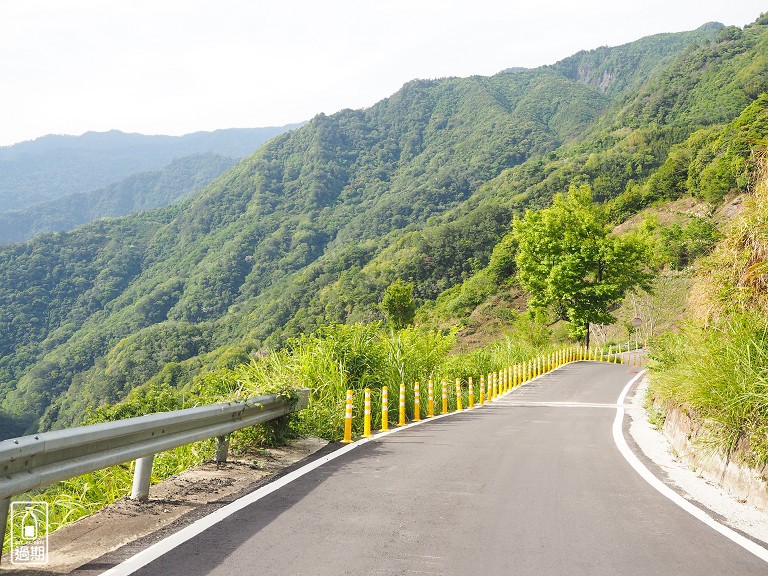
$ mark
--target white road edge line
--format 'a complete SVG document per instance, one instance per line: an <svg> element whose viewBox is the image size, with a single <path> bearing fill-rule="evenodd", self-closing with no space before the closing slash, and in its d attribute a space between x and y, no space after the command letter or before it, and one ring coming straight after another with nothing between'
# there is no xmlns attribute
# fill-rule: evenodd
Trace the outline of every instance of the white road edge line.
<svg viewBox="0 0 768 576"><path fill-rule="evenodd" d="M240 510L254 503L304 475L366 443L403 430L481 407L476 405L472 408L466 408L460 412L450 412L407 424L384 432L380 432L369 438L363 438L336 450L295 470L228 504L129 558L103 573L102 576L126 576L131 574Z"/></svg>
<svg viewBox="0 0 768 576"><path fill-rule="evenodd" d="M704 511L697 507L666 485L645 466L630 449L623 434L623 422L625 411L624 405L625 398L631 388L647 372L643 370L626 384L617 401L617 411L613 426L613 437L616 445L626 460L644 480L664 496L684 510L705 524L764 561L768 563L768 549L763 547L716 520Z"/></svg>
<svg viewBox="0 0 768 576"><path fill-rule="evenodd" d="M148 564L240 510L254 503L304 475L329 462L366 443L406 429L460 413L454 411L418 421L377 434L369 438L362 438L281 477L215 511L129 558L103 573L102 576L128 576ZM502 394L497 398L504 398L519 388L525 386L547 375L543 374ZM490 401L482 406L477 404L472 408L465 408L462 412L492 405ZM571 363L566 363L549 372L556 371Z"/></svg>

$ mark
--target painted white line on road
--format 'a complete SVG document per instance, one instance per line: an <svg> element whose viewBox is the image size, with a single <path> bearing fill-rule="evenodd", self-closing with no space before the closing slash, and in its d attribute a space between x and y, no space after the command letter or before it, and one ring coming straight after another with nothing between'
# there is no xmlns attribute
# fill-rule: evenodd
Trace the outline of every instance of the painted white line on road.
<svg viewBox="0 0 768 576"><path fill-rule="evenodd" d="M381 432L370 438L364 438L340 448L329 454L311 462L228 504L131 557L103 573L102 576L126 576L131 574L196 536L240 510L256 502L306 474L364 444L412 427L428 423L452 415L461 414L461 412L450 412L395 428L385 432ZM463 412L481 407L476 406L471 409L467 408Z"/></svg>
<svg viewBox="0 0 768 576"><path fill-rule="evenodd" d="M625 411L624 403L626 396L631 388L639 379L645 375L645 369L626 384L617 401L617 411L613 426L613 436L615 443L622 454L627 461L643 479L664 496L693 516L735 543L764 561L768 562L768 550L730 528L722 524L705 512L684 498L665 484L650 471L637 457L630 449L623 434L623 422Z"/></svg>
<svg viewBox="0 0 768 576"><path fill-rule="evenodd" d="M451 412L418 421L377 434L370 438L364 438L343 447L271 482L200 519L131 557L103 573L102 576L126 576L131 574L191 539L240 510L254 503L308 473L362 445L400 431L431 422L447 416L456 415L462 412ZM498 396L497 400L488 402L483 406L477 404L472 408L465 408L462 413L504 402L504 398L518 389L547 375L543 374ZM562 369L566 364L552 371Z"/></svg>
<svg viewBox="0 0 768 576"><path fill-rule="evenodd" d="M543 401L525 401L505 400L500 403L507 406L534 407L551 407L574 408L605 408L616 409L620 407L629 409L630 405L603 403L571 402Z"/></svg>

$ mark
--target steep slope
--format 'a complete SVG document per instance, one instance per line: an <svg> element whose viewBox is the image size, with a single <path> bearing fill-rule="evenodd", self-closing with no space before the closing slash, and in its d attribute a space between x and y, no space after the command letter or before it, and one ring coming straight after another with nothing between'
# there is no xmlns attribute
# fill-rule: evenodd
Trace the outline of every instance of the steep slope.
<svg viewBox="0 0 768 576"><path fill-rule="evenodd" d="M554 193L566 189L569 183L590 183L598 199L607 200L616 197L649 177L667 158L673 145L682 142L698 130L727 123L738 116L747 105L768 89L768 16L764 16L742 30L732 27L719 29L707 28L716 41L703 43L683 52L637 90L618 97L578 143L561 148L556 153L508 170L484 187L477 200L510 203L514 206L544 206Z"/></svg>
<svg viewBox="0 0 768 576"><path fill-rule="evenodd" d="M617 99L637 89L662 70L682 51L694 44L706 43L725 27L720 23L707 23L695 31L673 34L659 34L643 38L637 41L616 47L602 47L592 50L579 52L552 65L552 69L566 77L597 88L612 99Z"/></svg>
<svg viewBox="0 0 768 576"><path fill-rule="evenodd" d="M161 169L174 159L195 154L213 153L228 157L241 158L251 153L269 139L300 125L289 125L281 127L218 130L213 132L198 132L179 137L127 134L115 130L103 133L89 132L78 137L52 135L0 148L0 211L19 210L36 203L48 201L75 193L88 192L119 181L133 174Z"/></svg>
<svg viewBox="0 0 768 576"><path fill-rule="evenodd" d="M16 211L0 213L0 243L26 241L40 233L64 231L100 218L123 216L133 212L161 207L202 188L230 168L235 163L234 159L208 153L183 157L173 161L161 170L137 174L98 190L73 194Z"/></svg>
<svg viewBox="0 0 768 576"><path fill-rule="evenodd" d="M612 101L597 88L545 68L481 77L413 82L370 109L318 116L301 129L280 135L193 198L161 210L87 226L0 251L0 374L4 409L29 426L58 426L76 421L86 406L122 397L128 389L156 376L178 384L208 363L242 360L252 349L281 343L284 338L322 323L377 318L376 304L384 287L398 276L416 279L420 298L432 298L486 264L517 203L484 200L484 185L509 168L552 153L566 143L575 142L609 109ZM709 39L710 31L688 39Z"/></svg>

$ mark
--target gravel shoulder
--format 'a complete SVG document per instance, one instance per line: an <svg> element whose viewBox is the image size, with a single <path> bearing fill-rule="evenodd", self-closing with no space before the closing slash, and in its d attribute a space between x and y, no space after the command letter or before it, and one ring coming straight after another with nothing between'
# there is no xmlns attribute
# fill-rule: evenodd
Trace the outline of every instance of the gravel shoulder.
<svg viewBox="0 0 768 576"><path fill-rule="evenodd" d="M704 478L688 465L675 453L665 435L649 423L648 413L644 407L644 401L647 390L647 382L645 378L639 385L632 399L632 405L627 411L631 418L630 434L644 455L655 464L662 475L661 479L690 501L713 512L720 522L763 544L768 544L768 515L752 506L740 502L723 488Z"/></svg>

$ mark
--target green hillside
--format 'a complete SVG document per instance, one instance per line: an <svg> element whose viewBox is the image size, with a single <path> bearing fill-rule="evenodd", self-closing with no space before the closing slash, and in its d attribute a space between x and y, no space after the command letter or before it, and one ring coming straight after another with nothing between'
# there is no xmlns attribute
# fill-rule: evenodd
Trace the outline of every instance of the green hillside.
<svg viewBox="0 0 768 576"><path fill-rule="evenodd" d="M487 290L474 297L478 305L514 271L501 248L492 262L492 250L508 231L511 218L528 207L540 207L571 184L590 184L599 200L611 200L615 214L627 215L672 190L653 181L672 156L671 150L698 130L728 124L756 99L768 79L764 66L768 29L761 21L741 31L709 25L693 32L657 36L617 48L579 54L554 66L476 77L413 82L369 109L318 116L302 128L277 137L194 197L162 209L93 224L0 250L0 396L8 428L58 427L79 421L86 407L122 398L132 388L149 381L181 385L202 369L234 365L260 349L280 346L286 338L331 323L381 319L378 303L386 286L399 277L413 282L419 303L429 302L485 270ZM705 111L714 94L719 104L715 113Z"/></svg>
<svg viewBox="0 0 768 576"><path fill-rule="evenodd" d="M20 210L0 213L0 242L18 242L30 239L40 233L70 230L77 226L100 218L122 216L138 211L162 207L205 186L232 166L236 160L215 154L208 153L188 156L173 161L161 170L137 174L98 190L72 194Z"/></svg>

